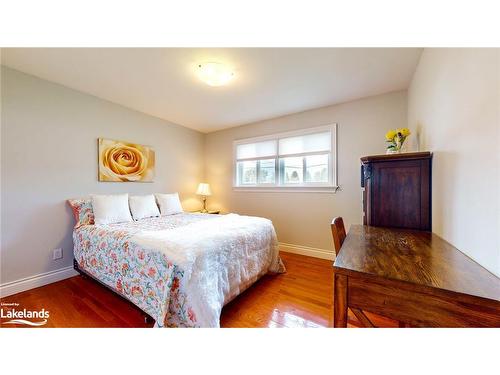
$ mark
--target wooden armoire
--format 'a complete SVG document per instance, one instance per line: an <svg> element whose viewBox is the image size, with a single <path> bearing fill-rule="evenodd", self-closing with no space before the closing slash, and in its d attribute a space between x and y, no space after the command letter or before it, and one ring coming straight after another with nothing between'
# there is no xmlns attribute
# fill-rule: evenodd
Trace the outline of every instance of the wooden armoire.
<svg viewBox="0 0 500 375"><path fill-rule="evenodd" d="M367 156L361 158L361 185L363 189L363 221L365 225L401 228L431 231L431 173L432 155L429 151L397 154Z"/></svg>

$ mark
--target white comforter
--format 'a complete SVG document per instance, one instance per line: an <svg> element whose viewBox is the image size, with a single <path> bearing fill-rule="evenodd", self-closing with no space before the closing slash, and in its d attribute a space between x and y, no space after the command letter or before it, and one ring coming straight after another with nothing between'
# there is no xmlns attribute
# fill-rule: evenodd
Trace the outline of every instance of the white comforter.
<svg viewBox="0 0 500 375"><path fill-rule="evenodd" d="M161 253L183 271L183 276L180 280L179 288L185 295L186 303L196 317L197 326L206 327L218 327L222 307L267 272L283 272L284 268L279 257L276 233L270 219L229 214L207 220L195 222L184 226L158 231L141 231L133 235L129 240L142 248ZM169 311L168 306L163 311Z"/></svg>

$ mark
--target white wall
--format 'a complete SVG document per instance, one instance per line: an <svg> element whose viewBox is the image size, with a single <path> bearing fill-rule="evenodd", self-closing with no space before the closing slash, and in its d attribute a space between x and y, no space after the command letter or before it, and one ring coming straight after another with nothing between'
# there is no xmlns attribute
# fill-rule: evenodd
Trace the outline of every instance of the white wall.
<svg viewBox="0 0 500 375"><path fill-rule="evenodd" d="M360 182L360 157L365 155L385 153L384 135L388 129L405 126L407 121L407 91L401 91L299 113L208 134L205 143L206 167L206 177L212 188L214 194L208 201L211 209L220 209L237 213L267 217L273 221L280 242L334 252L330 229L330 222L334 216L343 216L347 225L362 222L362 204ZM280 192L270 193L233 191L232 186L232 153L234 140L323 125L338 123L338 181L342 190L336 193L298 193Z"/></svg>
<svg viewBox="0 0 500 375"><path fill-rule="evenodd" d="M1 133L1 198L2 202L1 219L1 284L72 265L72 227L74 223L70 207L65 203L68 198L87 196L91 193L109 193L128 192L138 194L179 191L185 209L197 209L200 203L194 194L197 185L203 178L203 134L25 74L2 66L1 73ZM153 146L156 152L156 177L154 183L107 183L97 181L97 137L105 137L136 142ZM52 261L52 249L63 247L64 258L57 261Z"/></svg>
<svg viewBox="0 0 500 375"><path fill-rule="evenodd" d="M500 80L500 49L426 49L423 53L409 89L408 122L410 128L418 128L419 146L421 150L429 150L434 153L433 168L433 231L448 241L495 274L500 276Z"/></svg>

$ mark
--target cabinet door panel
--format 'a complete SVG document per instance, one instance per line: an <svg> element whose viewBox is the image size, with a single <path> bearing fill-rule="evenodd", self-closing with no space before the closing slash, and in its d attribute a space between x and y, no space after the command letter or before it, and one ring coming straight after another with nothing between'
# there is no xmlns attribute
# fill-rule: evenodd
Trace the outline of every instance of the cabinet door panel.
<svg viewBox="0 0 500 375"><path fill-rule="evenodd" d="M404 161L398 162L390 162L374 163L372 177L372 208L371 213L372 225L394 227L409 228L413 228L417 229L421 227L421 163L418 161Z"/></svg>

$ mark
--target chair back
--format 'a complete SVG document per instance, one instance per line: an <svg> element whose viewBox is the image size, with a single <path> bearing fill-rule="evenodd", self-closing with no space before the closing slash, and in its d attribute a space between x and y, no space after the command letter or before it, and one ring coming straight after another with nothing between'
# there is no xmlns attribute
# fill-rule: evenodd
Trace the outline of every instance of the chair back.
<svg viewBox="0 0 500 375"><path fill-rule="evenodd" d="M331 227L332 234L335 250L336 256L338 256L342 245L346 237L346 233L344 223L342 217L337 217L332 220Z"/></svg>

